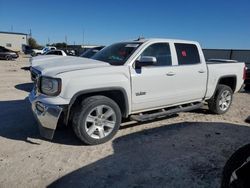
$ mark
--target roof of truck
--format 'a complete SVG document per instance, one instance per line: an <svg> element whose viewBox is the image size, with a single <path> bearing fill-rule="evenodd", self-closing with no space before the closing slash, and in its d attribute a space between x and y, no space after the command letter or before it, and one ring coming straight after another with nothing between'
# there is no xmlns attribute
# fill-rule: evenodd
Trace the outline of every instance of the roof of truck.
<svg viewBox="0 0 250 188"><path fill-rule="evenodd" d="M140 38L136 40L133 41L136 42L143 42L141 43L150 42L163 42L161 41L171 42L186 43L197 43L197 41L186 40L176 39L160 38Z"/></svg>

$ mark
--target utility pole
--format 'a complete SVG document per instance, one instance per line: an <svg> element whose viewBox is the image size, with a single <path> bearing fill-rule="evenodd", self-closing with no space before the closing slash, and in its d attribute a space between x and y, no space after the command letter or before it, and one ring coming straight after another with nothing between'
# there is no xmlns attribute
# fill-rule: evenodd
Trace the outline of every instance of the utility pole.
<svg viewBox="0 0 250 188"><path fill-rule="evenodd" d="M85 38L85 30L83 28L82 37L82 45L84 49L84 44L85 40L84 42Z"/></svg>
<svg viewBox="0 0 250 188"><path fill-rule="evenodd" d="M29 33L30 39L32 36L32 32L30 28Z"/></svg>
<svg viewBox="0 0 250 188"><path fill-rule="evenodd" d="M67 50L67 35L65 35L66 48L66 52Z"/></svg>
<svg viewBox="0 0 250 188"><path fill-rule="evenodd" d="M11 25L11 32L13 32L13 25Z"/></svg>
<svg viewBox="0 0 250 188"><path fill-rule="evenodd" d="M48 36L48 45L50 45L50 38Z"/></svg>
<svg viewBox="0 0 250 188"><path fill-rule="evenodd" d="M67 45L67 35L65 35L65 42Z"/></svg>

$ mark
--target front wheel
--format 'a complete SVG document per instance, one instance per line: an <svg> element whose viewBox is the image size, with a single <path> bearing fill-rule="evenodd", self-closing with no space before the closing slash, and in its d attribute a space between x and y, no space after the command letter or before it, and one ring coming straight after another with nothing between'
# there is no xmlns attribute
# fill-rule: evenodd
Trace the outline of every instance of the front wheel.
<svg viewBox="0 0 250 188"><path fill-rule="evenodd" d="M106 142L111 139L112 139L118 130L120 126L121 120L121 112L119 106L111 99L107 97L103 96L95 96L84 99L79 108L75 109L73 120L73 128L75 133L80 140L87 144L92 145L100 144Z"/></svg>
<svg viewBox="0 0 250 188"><path fill-rule="evenodd" d="M229 86L225 85L218 85L218 86L214 95L208 102L209 110L216 114L222 114L226 113L229 109L231 105L233 96L233 92L231 88Z"/></svg>

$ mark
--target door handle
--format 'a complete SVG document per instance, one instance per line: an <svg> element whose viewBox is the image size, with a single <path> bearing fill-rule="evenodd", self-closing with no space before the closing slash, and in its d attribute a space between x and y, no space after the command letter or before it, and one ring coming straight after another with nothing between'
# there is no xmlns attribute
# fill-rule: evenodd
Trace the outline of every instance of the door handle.
<svg viewBox="0 0 250 188"><path fill-rule="evenodd" d="M174 76L176 74L173 72L169 72L165 75L170 76Z"/></svg>
<svg viewBox="0 0 250 188"><path fill-rule="evenodd" d="M199 70L198 73L205 73L205 71L203 70Z"/></svg>

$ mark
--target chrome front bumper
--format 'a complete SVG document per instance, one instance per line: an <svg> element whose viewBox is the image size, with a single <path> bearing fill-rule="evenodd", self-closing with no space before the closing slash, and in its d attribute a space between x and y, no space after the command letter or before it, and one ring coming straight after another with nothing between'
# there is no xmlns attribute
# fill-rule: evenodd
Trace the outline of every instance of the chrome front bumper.
<svg viewBox="0 0 250 188"><path fill-rule="evenodd" d="M38 122L39 126L39 130L42 137L46 138L51 140L53 138L55 130L57 126L58 121L61 113L63 109L60 106L47 104L40 102L35 95L34 91L32 91L29 96L29 100L31 103L32 110L35 117Z"/></svg>

